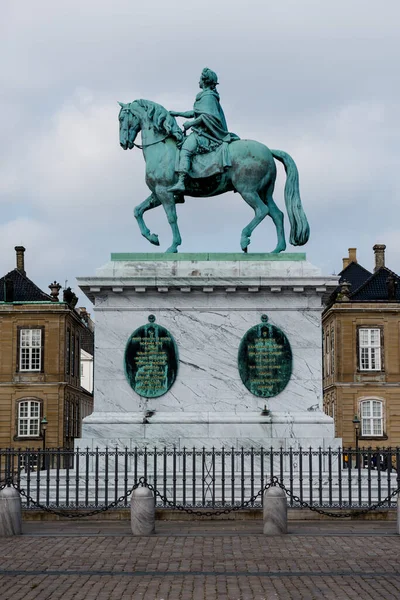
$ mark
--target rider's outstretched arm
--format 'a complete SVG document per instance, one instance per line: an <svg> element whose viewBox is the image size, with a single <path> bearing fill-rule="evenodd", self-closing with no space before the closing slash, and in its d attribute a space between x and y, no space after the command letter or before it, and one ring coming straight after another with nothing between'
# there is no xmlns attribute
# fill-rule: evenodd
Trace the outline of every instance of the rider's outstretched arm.
<svg viewBox="0 0 400 600"><path fill-rule="evenodd" d="M195 114L194 111L179 112L175 111L169 111L171 116L175 117L192 118L196 115Z"/></svg>

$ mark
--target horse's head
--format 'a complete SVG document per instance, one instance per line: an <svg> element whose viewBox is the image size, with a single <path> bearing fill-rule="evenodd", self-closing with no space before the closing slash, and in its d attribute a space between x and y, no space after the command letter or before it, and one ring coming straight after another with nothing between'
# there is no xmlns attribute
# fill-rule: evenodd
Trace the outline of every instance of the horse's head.
<svg viewBox="0 0 400 600"><path fill-rule="evenodd" d="M138 133L142 128L142 143L144 130L150 141L150 145L167 137L171 137L176 139L179 144L183 141L183 134L176 121L165 108L155 102L139 99L129 104L119 103L121 107L119 116L120 126L120 145L124 150L133 148L134 142Z"/></svg>
<svg viewBox="0 0 400 600"><path fill-rule="evenodd" d="M131 108L131 104L126 104L119 102L121 109L119 114L120 132L120 143L121 147L125 150L133 148L134 142L139 131L141 127L140 121L138 117Z"/></svg>

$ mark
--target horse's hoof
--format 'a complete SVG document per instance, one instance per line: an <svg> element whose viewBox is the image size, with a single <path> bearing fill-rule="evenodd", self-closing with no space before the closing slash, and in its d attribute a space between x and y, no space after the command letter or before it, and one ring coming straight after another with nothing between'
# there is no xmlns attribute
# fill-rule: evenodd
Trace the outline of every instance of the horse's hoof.
<svg viewBox="0 0 400 600"><path fill-rule="evenodd" d="M157 234L151 234L148 239L149 239L150 243L154 245L159 246L160 244L159 239Z"/></svg>
<svg viewBox="0 0 400 600"><path fill-rule="evenodd" d="M243 248L243 252L246 253L248 252L248 247L244 247L246 248Z"/></svg>
<svg viewBox="0 0 400 600"><path fill-rule="evenodd" d="M281 252L285 251L286 247L286 244L281 244L283 245L278 244L276 248L270 253L273 254L277 254Z"/></svg>
<svg viewBox="0 0 400 600"><path fill-rule="evenodd" d="M247 253L248 246L250 245L250 238L248 237L246 237L241 239L241 248L243 252Z"/></svg>
<svg viewBox="0 0 400 600"><path fill-rule="evenodd" d="M176 248L173 246L171 246L171 247L167 249L165 253L176 253L178 252L177 248Z"/></svg>

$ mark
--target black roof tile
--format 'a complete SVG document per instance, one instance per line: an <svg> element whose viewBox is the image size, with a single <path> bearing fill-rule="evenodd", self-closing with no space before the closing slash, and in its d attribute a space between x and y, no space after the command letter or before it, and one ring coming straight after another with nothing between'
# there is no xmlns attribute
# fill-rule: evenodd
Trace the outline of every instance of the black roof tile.
<svg viewBox="0 0 400 600"><path fill-rule="evenodd" d="M20 271L16 268L0 279L0 301L5 302L5 292L6 280L11 280L13 283L13 301L17 302L46 301L52 301L51 296L45 293Z"/></svg>
<svg viewBox="0 0 400 600"><path fill-rule="evenodd" d="M345 280L351 284L351 293L353 293L371 277L372 273L357 263L352 262L339 273L340 278L338 283L341 283Z"/></svg>
<svg viewBox="0 0 400 600"><path fill-rule="evenodd" d="M363 301L380 301L385 302L389 301L388 288L387 281L389 276L393 276L398 283L396 290L396 301L400 303L400 277L395 273L386 267L381 267L354 292L350 291L350 301L354 302Z"/></svg>
<svg viewBox="0 0 400 600"><path fill-rule="evenodd" d="M346 280L350 284L350 293L354 292L371 277L372 273L357 263L351 262L348 266L343 269L338 275L340 275L339 284ZM335 302L338 294L340 293L341 289L340 285L324 300L325 305L329 306Z"/></svg>

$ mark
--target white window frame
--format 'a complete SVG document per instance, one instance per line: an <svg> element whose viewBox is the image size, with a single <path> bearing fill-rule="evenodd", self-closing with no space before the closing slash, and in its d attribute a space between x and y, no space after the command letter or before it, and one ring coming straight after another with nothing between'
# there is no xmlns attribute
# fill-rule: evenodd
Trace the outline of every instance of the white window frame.
<svg viewBox="0 0 400 600"><path fill-rule="evenodd" d="M42 328L21 328L19 331L20 340L19 338L19 371L26 372L28 371L33 372L40 372L42 369Z"/></svg>
<svg viewBox="0 0 400 600"><path fill-rule="evenodd" d="M383 437L384 433L384 401L378 398L364 398L359 402L361 423L361 437L375 438L376 437Z"/></svg>
<svg viewBox="0 0 400 600"><path fill-rule="evenodd" d="M41 402L37 400L22 399L18 403L18 438L29 438L40 437Z"/></svg>
<svg viewBox="0 0 400 600"><path fill-rule="evenodd" d="M381 371L382 367L381 352L381 329L376 327L359 327L358 331L359 351L359 367L360 371Z"/></svg>

